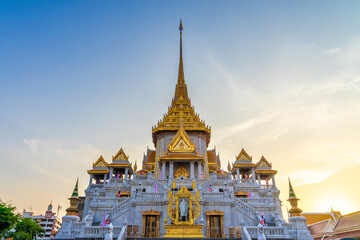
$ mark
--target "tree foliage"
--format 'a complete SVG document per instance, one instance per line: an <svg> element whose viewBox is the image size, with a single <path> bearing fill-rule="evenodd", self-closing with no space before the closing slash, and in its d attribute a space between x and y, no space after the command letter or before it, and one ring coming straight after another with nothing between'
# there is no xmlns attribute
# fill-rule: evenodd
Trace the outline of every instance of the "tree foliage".
<svg viewBox="0 0 360 240"><path fill-rule="evenodd" d="M9 237L13 238L13 240L29 240L33 239L37 235L41 235L45 233L44 229L36 222L33 219L29 218L22 218L15 226L14 231L9 233Z"/></svg>
<svg viewBox="0 0 360 240"><path fill-rule="evenodd" d="M7 231L11 230L18 221L19 219L19 214L14 213L16 207L11 206L11 204L7 204L0 200L0 237L4 236L4 233Z"/></svg>

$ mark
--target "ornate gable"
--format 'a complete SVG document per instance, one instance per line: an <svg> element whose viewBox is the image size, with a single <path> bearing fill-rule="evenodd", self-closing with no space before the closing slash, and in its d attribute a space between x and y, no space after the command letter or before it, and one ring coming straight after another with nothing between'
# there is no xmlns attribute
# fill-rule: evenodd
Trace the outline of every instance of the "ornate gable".
<svg viewBox="0 0 360 240"><path fill-rule="evenodd" d="M104 159L102 155L101 155L97 161L93 164L93 167L107 167L108 164L107 163Z"/></svg>
<svg viewBox="0 0 360 240"><path fill-rule="evenodd" d="M120 149L116 155L112 157L113 162L115 160L128 160L129 157L127 156L126 155L122 148L120 148Z"/></svg>
<svg viewBox="0 0 360 240"><path fill-rule="evenodd" d="M252 157L248 155L248 154L244 149L243 147L242 149L238 156L236 156L236 160L239 160L252 161Z"/></svg>
<svg viewBox="0 0 360 240"><path fill-rule="evenodd" d="M272 166L272 164L268 162L264 156L263 155L257 164L258 168L259 167L271 168Z"/></svg>
<svg viewBox="0 0 360 240"><path fill-rule="evenodd" d="M182 126L181 125L178 131L174 137L168 145L168 151L171 152L195 152L196 148L196 145L192 142L190 138Z"/></svg>

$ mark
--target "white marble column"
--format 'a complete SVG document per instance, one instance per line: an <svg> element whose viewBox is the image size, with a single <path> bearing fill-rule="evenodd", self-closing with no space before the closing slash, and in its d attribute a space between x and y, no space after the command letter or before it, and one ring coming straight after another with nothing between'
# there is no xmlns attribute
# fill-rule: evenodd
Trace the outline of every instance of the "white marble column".
<svg viewBox="0 0 360 240"><path fill-rule="evenodd" d="M275 176L273 174L272 177L272 182L273 188L276 188L275 180Z"/></svg>
<svg viewBox="0 0 360 240"><path fill-rule="evenodd" d="M108 184L110 184L113 176L113 170L111 167L110 171L109 180Z"/></svg>
<svg viewBox="0 0 360 240"><path fill-rule="evenodd" d="M240 182L240 175L238 167L236 170L237 180L238 181Z"/></svg>
<svg viewBox="0 0 360 240"><path fill-rule="evenodd" d="M193 179L194 177L194 163L192 160L190 163L190 179Z"/></svg>
<svg viewBox="0 0 360 240"><path fill-rule="evenodd" d="M165 173L165 169L166 163L164 160L162 163L161 175L161 179L163 180L166 179Z"/></svg>
<svg viewBox="0 0 360 240"><path fill-rule="evenodd" d="M172 162L171 160L170 164L169 179L173 179L174 177L173 171L174 169L173 170L174 164L173 160Z"/></svg>
<svg viewBox="0 0 360 240"><path fill-rule="evenodd" d="M128 178L128 170L130 169L126 168L125 171L125 180L129 179Z"/></svg>
<svg viewBox="0 0 360 240"><path fill-rule="evenodd" d="M105 185L106 184L107 174L104 174L104 179L103 184Z"/></svg>
<svg viewBox="0 0 360 240"><path fill-rule="evenodd" d="M259 173L258 178L258 185L261 186L261 178Z"/></svg>
<svg viewBox="0 0 360 240"><path fill-rule="evenodd" d="M202 179L201 178L202 167L200 162L198 162L198 179Z"/></svg>
<svg viewBox="0 0 360 240"><path fill-rule="evenodd" d="M252 179L254 183L256 182L255 171L255 169L252 169Z"/></svg>
<svg viewBox="0 0 360 240"><path fill-rule="evenodd" d="M90 188L91 185L93 180L93 175L91 173L90 176L89 184L88 188Z"/></svg>

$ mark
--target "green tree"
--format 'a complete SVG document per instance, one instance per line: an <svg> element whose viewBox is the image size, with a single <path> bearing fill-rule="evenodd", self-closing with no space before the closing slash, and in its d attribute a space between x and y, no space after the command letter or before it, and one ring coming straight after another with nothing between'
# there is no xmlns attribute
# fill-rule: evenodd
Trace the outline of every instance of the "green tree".
<svg viewBox="0 0 360 240"><path fill-rule="evenodd" d="M19 219L19 214L15 214L14 212L16 208L12 206L9 204L7 204L0 200L0 237L4 236L5 232L11 230L18 221Z"/></svg>
<svg viewBox="0 0 360 240"><path fill-rule="evenodd" d="M45 233L44 229L36 222L33 219L29 218L22 218L15 226L14 230L15 231L9 232L8 236L12 238L14 239L12 240L29 240L33 239L37 235L41 235Z"/></svg>

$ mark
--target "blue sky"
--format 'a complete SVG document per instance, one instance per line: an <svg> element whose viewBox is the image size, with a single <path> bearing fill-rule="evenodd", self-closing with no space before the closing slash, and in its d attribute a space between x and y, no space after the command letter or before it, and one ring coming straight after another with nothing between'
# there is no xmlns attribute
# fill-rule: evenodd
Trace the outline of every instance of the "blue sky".
<svg viewBox="0 0 360 240"><path fill-rule="evenodd" d="M20 209L32 207L42 213L50 199L67 207L67 198L72 190L76 177L80 176L80 190L87 186L88 178L86 171L101 153L108 160L122 146L133 162L140 161L147 145L151 147L151 128L164 114L173 96L177 75L179 44L178 24L181 16L184 26L184 57L185 77L192 102L200 116L212 127L212 146L216 146L221 155L224 168L243 147L258 160L263 154L279 170L278 179L285 200L287 192L286 180L289 175L294 179L293 185L305 198L307 185L325 184L340 172L346 175L359 168L360 72L358 68L360 61L360 2L352 1L187 1L0 1L0 165L0 199L13 201ZM305 211L327 211L331 205L339 208L348 200L346 212L358 210L360 205L350 200L360 198L349 190L340 198L324 207L310 203L313 197L303 201ZM349 180L343 180L338 187L349 184ZM329 192L328 199L336 199ZM39 199L45 191L47 196Z"/></svg>

